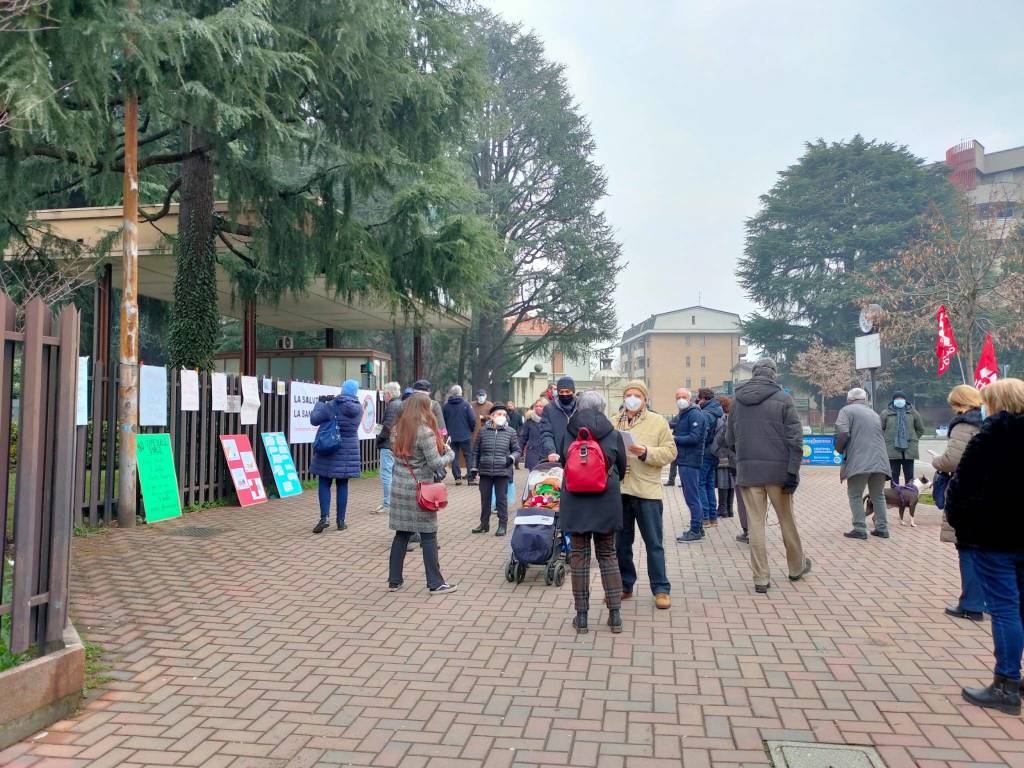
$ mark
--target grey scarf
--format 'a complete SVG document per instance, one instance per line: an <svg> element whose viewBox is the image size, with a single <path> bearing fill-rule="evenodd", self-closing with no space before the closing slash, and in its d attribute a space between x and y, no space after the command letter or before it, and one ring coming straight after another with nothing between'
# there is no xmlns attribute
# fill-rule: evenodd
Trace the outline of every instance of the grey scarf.
<svg viewBox="0 0 1024 768"><path fill-rule="evenodd" d="M909 448L908 419L908 407L898 408L894 407L897 419L895 441L894 445L897 450L904 451Z"/></svg>

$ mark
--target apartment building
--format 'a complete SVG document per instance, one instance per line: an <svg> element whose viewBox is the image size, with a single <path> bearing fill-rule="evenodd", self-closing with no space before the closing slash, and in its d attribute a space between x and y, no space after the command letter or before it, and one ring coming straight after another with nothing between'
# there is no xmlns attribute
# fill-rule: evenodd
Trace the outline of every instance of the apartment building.
<svg viewBox="0 0 1024 768"><path fill-rule="evenodd" d="M1015 223L1024 222L1024 146L993 152L986 152L984 146L976 140L967 140L947 150L946 162L950 169L950 181L966 193L973 204L977 206L980 218L988 223L996 237L1007 236Z"/></svg>
<svg viewBox="0 0 1024 768"><path fill-rule="evenodd" d="M703 386L724 390L733 379L736 366L746 354L747 348L742 339L739 314L700 306L695 306L655 315L629 329L623 334L620 344L620 368L625 378L645 380L651 394L651 404L654 410L667 414L675 411L675 390L683 385L694 390Z"/></svg>

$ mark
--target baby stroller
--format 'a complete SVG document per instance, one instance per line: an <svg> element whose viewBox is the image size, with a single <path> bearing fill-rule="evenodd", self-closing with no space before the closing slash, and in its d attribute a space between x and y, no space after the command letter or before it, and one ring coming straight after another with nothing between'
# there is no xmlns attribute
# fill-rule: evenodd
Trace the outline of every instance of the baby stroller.
<svg viewBox="0 0 1024 768"><path fill-rule="evenodd" d="M537 465L530 473L523 499L523 504L516 515L510 544L511 554L505 570L506 580L510 583L521 583L525 578L528 565L543 565L545 569L545 585L562 586L565 580L566 564L569 548L569 538L561 529L558 522L558 510L563 474L562 468L557 463L543 463Z"/></svg>

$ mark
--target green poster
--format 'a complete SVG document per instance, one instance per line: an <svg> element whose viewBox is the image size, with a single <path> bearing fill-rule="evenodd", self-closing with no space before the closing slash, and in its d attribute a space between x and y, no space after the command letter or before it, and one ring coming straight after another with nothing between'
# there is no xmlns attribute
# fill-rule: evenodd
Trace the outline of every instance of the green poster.
<svg viewBox="0 0 1024 768"><path fill-rule="evenodd" d="M138 434L137 439L137 457L138 471L145 508L146 523L151 523L182 516L170 437L166 432L153 434Z"/></svg>

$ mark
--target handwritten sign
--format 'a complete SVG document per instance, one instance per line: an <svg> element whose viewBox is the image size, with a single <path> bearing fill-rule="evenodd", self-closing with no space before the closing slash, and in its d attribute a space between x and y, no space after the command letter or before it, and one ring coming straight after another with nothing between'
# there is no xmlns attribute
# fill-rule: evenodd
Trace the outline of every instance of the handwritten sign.
<svg viewBox="0 0 1024 768"><path fill-rule="evenodd" d="M220 439L225 457L240 506L245 507L266 502L267 498L264 486L248 436L243 434L236 435L221 435Z"/></svg>
<svg viewBox="0 0 1024 768"><path fill-rule="evenodd" d="M285 435L281 432L274 433L262 433L261 435L280 498L301 494L302 488Z"/></svg>
<svg viewBox="0 0 1024 768"><path fill-rule="evenodd" d="M240 424L245 425L251 425L257 423L258 412L261 404L258 387L258 382L257 377L241 376L242 400L240 415Z"/></svg>
<svg viewBox="0 0 1024 768"><path fill-rule="evenodd" d="M138 434L137 439L137 460L138 472L145 509L146 523L152 523L182 516L178 486L174 464L170 437L166 432L155 434Z"/></svg>
<svg viewBox="0 0 1024 768"><path fill-rule="evenodd" d="M180 407L182 411L199 411L199 384L198 373L196 370L180 369Z"/></svg>

